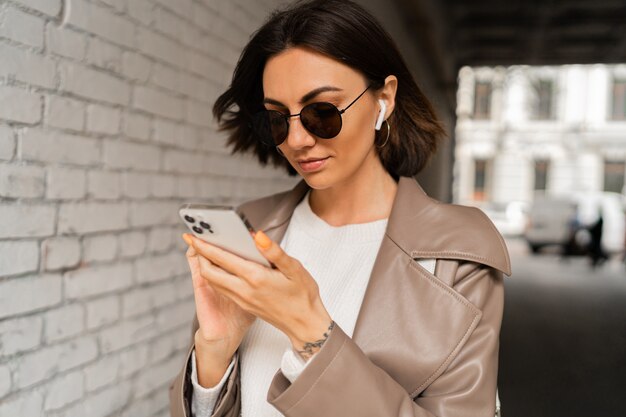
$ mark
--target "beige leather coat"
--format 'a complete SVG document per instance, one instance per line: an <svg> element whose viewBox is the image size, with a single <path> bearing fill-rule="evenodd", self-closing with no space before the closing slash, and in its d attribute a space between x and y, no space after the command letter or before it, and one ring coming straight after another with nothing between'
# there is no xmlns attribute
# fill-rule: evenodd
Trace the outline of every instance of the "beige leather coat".
<svg viewBox="0 0 626 417"><path fill-rule="evenodd" d="M477 208L441 203L427 196L414 178L400 177L386 232L377 255L352 337L348 337L338 325L334 327L325 343L293 384L278 369L268 389L267 401L287 417L493 417L495 413L499 336L504 304L503 273L511 275L509 255L503 239L489 219ZM303 179L291 190L245 203L240 208L257 230L262 230L280 243L294 209L309 188ZM170 386L170 407L172 417L189 417L192 386L190 382L190 357L198 321L194 316L189 349L182 369ZM237 362L218 399L213 416L239 417L241 404L239 363ZM433 275L415 261L421 258L437 259Z"/></svg>

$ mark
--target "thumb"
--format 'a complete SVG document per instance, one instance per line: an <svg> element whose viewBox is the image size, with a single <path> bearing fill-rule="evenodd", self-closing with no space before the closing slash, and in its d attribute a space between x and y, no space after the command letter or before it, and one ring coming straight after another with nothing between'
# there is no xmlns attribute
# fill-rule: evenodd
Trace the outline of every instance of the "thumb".
<svg viewBox="0 0 626 417"><path fill-rule="evenodd" d="M293 258L286 254L279 244L270 239L263 231L257 231L254 235L254 239L257 247L261 254L277 268L286 275L289 276L297 271L297 261Z"/></svg>

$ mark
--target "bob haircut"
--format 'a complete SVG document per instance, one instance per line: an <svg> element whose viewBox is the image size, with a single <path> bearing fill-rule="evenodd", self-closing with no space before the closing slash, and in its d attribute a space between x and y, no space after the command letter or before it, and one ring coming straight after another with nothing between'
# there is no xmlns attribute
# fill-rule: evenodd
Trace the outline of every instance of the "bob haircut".
<svg viewBox="0 0 626 417"><path fill-rule="evenodd" d="M266 145L254 133L251 122L253 114L264 109L262 79L264 68L268 59L291 47L298 46L307 47L346 65L359 72L372 84L372 91L380 90L387 75L395 75L398 80L395 109L388 119L391 126L388 143L377 151L383 165L392 176L414 176L421 171L436 150L439 140L445 133L430 103L415 82L393 40L372 15L359 5L349 0L314 0L296 2L284 9L273 12L265 23L254 33L242 52L234 72L230 87L218 97L213 107L213 114L217 119L219 130L228 132L227 145L233 147L232 153L253 152L264 167L270 161L275 167L284 167L292 177L298 173L274 147ZM382 143L387 137L387 129L377 131L376 143Z"/></svg>

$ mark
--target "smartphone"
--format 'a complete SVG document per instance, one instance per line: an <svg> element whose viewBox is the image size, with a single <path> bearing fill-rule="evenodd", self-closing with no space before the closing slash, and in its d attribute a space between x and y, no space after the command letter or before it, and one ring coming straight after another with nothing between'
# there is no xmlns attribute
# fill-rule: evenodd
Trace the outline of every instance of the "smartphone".
<svg viewBox="0 0 626 417"><path fill-rule="evenodd" d="M254 230L245 217L239 214L234 207L222 205L196 204L185 204L179 207L179 216L193 235L205 241L249 260L271 267L270 263L259 252L251 234Z"/></svg>

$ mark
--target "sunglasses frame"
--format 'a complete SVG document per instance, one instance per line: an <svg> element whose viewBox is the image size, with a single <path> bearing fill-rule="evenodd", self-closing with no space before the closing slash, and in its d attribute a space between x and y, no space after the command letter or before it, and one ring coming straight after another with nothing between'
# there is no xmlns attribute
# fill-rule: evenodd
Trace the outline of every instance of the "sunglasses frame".
<svg viewBox="0 0 626 417"><path fill-rule="evenodd" d="M288 136L289 128L289 119L293 117L300 116L302 112L308 107L314 105L325 104L333 107L338 112L340 120L340 124L338 132L334 136L327 138L321 137L312 132L302 122L302 126L310 133L321 139L331 139L337 136L340 132L343 125L342 115L347 110L355 103L371 88L372 84L369 84L355 99L342 109L340 109L332 103L324 102L316 102L307 104L301 109L300 113L294 114L284 114L276 110L263 110L255 114L256 116L267 113L276 113L280 115L285 122L287 127L285 136L280 143L276 143L272 136L272 145L277 147L283 143ZM266 140L262 139L265 144Z"/></svg>

